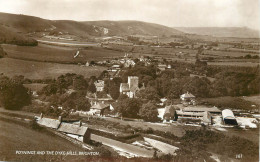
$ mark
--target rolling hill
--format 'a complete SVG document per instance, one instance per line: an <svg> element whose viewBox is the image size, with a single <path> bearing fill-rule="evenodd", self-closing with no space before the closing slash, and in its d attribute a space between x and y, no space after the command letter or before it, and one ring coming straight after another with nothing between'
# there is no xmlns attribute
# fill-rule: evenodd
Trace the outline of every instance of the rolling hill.
<svg viewBox="0 0 260 162"><path fill-rule="evenodd" d="M259 38L259 31L244 27L175 27L173 28L186 33L201 35L207 35L217 37L228 37L247 38Z"/></svg>
<svg viewBox="0 0 260 162"><path fill-rule="evenodd" d="M46 32L55 31L65 33L82 37L111 36L120 36L137 34L140 35L155 35L159 36L164 35L168 36L171 35L182 34L182 32L172 28L161 25L150 23L138 21L84 21L78 22L80 21L62 20L48 20L36 17L31 16L11 14L5 13L0 13L0 26L4 26L6 28L11 32L25 34L36 32Z"/></svg>

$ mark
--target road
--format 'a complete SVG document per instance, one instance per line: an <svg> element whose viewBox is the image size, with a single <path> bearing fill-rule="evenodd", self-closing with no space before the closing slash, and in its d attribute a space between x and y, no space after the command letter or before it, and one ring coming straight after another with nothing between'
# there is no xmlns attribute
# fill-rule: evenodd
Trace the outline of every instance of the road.
<svg viewBox="0 0 260 162"><path fill-rule="evenodd" d="M93 134L91 134L91 140L98 141L98 142L102 142L103 145L108 145L106 146L112 147L118 150L121 150L128 153L133 154L137 156L146 157L153 157L153 155L154 151L148 150L132 145L124 143L114 140L100 136Z"/></svg>
<svg viewBox="0 0 260 162"><path fill-rule="evenodd" d="M100 46L100 44L96 43L78 43L74 42L76 43L62 42L57 42L49 41L41 40L37 40L38 42L47 44L60 45L76 46Z"/></svg>

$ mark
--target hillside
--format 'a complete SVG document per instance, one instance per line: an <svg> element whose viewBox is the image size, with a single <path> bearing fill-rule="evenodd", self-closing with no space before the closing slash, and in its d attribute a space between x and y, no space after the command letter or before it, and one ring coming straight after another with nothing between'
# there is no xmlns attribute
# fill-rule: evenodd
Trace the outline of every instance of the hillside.
<svg viewBox="0 0 260 162"><path fill-rule="evenodd" d="M53 31L65 33L82 37L101 36L115 36L113 35L119 36L136 34L143 35L155 35L160 36L165 35L169 36L171 35L182 34L182 32L172 28L161 25L149 23L138 21L86 21L82 22L67 20L49 20L43 19L36 17L31 16L10 14L4 13L0 13L0 26L5 26L3 27L8 28L9 32L19 33L24 34L38 32L48 32Z"/></svg>
<svg viewBox="0 0 260 162"><path fill-rule="evenodd" d="M31 38L25 36L25 35L18 33L14 31L8 27L4 25L0 25L0 44L3 43L11 44L24 45L37 45L37 41Z"/></svg>
<svg viewBox="0 0 260 162"><path fill-rule="evenodd" d="M175 27L173 28L183 32L192 34L205 35L213 36L218 37L229 37L248 38L259 38L259 31L244 27Z"/></svg>

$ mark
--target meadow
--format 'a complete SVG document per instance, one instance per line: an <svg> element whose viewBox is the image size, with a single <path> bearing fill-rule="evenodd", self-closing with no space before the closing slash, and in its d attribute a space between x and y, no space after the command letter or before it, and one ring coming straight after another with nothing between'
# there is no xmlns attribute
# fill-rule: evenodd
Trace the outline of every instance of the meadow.
<svg viewBox="0 0 260 162"><path fill-rule="evenodd" d="M0 60L0 72L9 77L12 77L16 75L22 75L26 78L33 79L47 79L56 78L61 75L63 74L70 73L74 73L79 74L85 76L83 77L97 76L103 71L107 69L104 67L99 66L93 67L88 67L80 65L68 64L50 63L44 62L32 61L22 60L10 58L3 58L1 59Z"/></svg>
<svg viewBox="0 0 260 162"><path fill-rule="evenodd" d="M122 52L110 50L98 47L94 47L80 48L71 47L53 46L39 43L39 45L37 46L30 47L26 46L6 45L2 45L5 51L8 55L8 57L13 58L26 60L30 60L46 62L65 63L86 63L87 61L98 60L106 58L110 58L124 56L124 53ZM75 59L74 57L76 53L79 49L80 53L79 54Z"/></svg>

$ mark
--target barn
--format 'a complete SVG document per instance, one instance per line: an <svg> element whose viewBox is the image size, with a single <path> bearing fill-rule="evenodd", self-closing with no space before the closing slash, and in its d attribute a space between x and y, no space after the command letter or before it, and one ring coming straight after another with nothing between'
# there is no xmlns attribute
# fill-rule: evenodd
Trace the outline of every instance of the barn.
<svg viewBox="0 0 260 162"><path fill-rule="evenodd" d="M238 124L235 117L233 113L230 109L224 109L222 112L223 123L224 122L226 124L234 125L238 125Z"/></svg>
<svg viewBox="0 0 260 162"><path fill-rule="evenodd" d="M91 132L89 128L81 125L81 121L79 125L73 124L62 122L57 130L60 132L68 134L76 135L82 137L83 137L83 142L85 143L89 143L90 139Z"/></svg>

